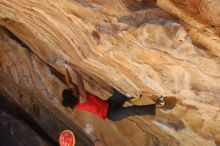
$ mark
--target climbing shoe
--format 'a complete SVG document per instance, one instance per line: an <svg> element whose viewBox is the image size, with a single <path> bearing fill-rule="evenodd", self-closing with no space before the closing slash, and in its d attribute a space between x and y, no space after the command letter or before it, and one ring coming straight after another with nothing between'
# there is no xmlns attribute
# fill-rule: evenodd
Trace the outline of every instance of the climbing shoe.
<svg viewBox="0 0 220 146"><path fill-rule="evenodd" d="M156 104L160 105L162 108L165 104L165 100L164 99L165 97L164 96L160 96L157 101Z"/></svg>

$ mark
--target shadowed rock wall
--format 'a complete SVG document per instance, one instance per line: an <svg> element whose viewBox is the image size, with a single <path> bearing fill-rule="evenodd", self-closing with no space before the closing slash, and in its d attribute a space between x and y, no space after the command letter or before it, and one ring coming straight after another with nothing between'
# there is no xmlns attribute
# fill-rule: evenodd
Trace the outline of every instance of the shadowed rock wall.
<svg viewBox="0 0 220 146"><path fill-rule="evenodd" d="M35 120L38 124L54 141L58 142L59 133L65 129L71 129L77 133L77 137L78 145L92 145L91 141L87 137L74 122L70 120L67 116L56 108L56 104L59 102L54 98L59 94L59 89L63 86L62 82L55 83L59 81L51 75L48 67L37 56L32 53L28 49L25 45L20 43L17 39L7 32L5 29L1 28L0 31L0 61L0 91L2 95L0 107L4 109L9 112L16 112L12 110L14 109L19 109L19 107L22 109ZM20 114L21 119L27 119L21 115L19 110L17 110L18 120ZM52 87L49 85L53 85L51 84L58 85ZM44 137L46 135L40 135Z"/></svg>

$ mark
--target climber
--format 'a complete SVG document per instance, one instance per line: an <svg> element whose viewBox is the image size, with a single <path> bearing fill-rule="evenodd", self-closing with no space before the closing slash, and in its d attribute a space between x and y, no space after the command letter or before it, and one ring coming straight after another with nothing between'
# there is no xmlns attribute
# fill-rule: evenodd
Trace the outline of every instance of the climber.
<svg viewBox="0 0 220 146"><path fill-rule="evenodd" d="M115 89L114 92L112 96L107 100L103 100L98 97L93 95L90 93L86 92L84 86L83 81L80 74L76 71L72 69L69 65L66 65L66 81L69 88L68 89L64 89L62 93L63 98L62 101L63 106L67 107L69 109L85 110L94 114L98 116L103 120L107 117L110 120L115 121L120 120L129 116L138 115L155 115L156 113L156 104L145 105L139 106L133 106L123 107L124 102L129 100L130 99ZM72 82L72 78L73 80L75 76L77 82L77 86Z"/></svg>

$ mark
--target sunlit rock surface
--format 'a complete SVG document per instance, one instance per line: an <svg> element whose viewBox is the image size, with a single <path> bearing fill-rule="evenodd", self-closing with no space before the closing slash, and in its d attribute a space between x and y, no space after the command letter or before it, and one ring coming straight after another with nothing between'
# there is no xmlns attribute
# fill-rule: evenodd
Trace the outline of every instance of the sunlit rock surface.
<svg viewBox="0 0 220 146"><path fill-rule="evenodd" d="M81 145L91 143L86 136L75 124L82 128L89 122L94 124L97 135L105 145L173 145L196 145L215 145L219 142L220 128L220 83L220 58L219 17L220 5L218 0L209 1L205 0L197 2L192 1L166 0L150 1L115 0L111 1L97 0L90 1L84 0L59 0L55 1L33 0L1 0L0 5L0 24L16 36L18 40L1 28L0 59L1 92L5 92L26 111L30 112L45 130L55 139L59 132L50 133L45 125L51 124L45 121L45 112L41 112L40 119L36 117L36 105L32 107L34 101L40 106L47 109L47 115L62 121L61 125L73 126L76 134L81 133ZM86 112L75 111L70 114L61 106L61 92L66 86L63 80L64 68L59 62L64 59L83 74L87 90L105 99L112 94L112 86L127 95L138 97L142 95L141 99L137 100L135 104L147 104L152 103L149 97L162 95L169 96L174 96L178 98L178 104L174 110L167 112L160 111L156 118L150 117L131 117L118 122L102 121ZM19 92L24 94L21 99ZM51 132L57 128L50 128ZM33 94L32 99L28 96Z"/></svg>

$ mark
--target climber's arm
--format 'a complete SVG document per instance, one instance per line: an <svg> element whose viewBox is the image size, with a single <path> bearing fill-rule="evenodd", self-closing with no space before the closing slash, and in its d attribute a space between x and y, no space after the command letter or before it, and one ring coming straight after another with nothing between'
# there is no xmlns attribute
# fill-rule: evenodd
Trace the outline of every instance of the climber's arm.
<svg viewBox="0 0 220 146"><path fill-rule="evenodd" d="M86 101L87 99L87 95L85 90L83 81L81 76L78 74L77 77L77 82L79 90L79 99L80 103L82 103Z"/></svg>
<svg viewBox="0 0 220 146"><path fill-rule="evenodd" d="M76 85L72 82L72 79L70 74L68 70L68 68L66 68L66 73L65 78L68 88L72 90L73 92L73 96L74 94L77 98L78 96L78 89Z"/></svg>
<svg viewBox="0 0 220 146"><path fill-rule="evenodd" d="M73 88L73 85L71 77L69 73L68 69L66 69L66 73L65 78L68 88Z"/></svg>
<svg viewBox="0 0 220 146"><path fill-rule="evenodd" d="M87 99L86 91L85 90L83 81L81 76L78 72L74 70L69 66L68 65L67 69L70 74L72 78L76 77L78 87L79 91L79 99L80 103L82 103L86 101Z"/></svg>

